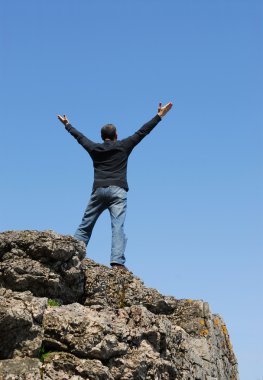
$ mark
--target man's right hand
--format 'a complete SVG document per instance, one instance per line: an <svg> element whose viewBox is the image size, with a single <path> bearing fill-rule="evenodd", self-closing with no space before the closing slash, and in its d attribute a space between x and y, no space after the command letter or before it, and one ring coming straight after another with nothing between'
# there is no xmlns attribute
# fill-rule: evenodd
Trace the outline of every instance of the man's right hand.
<svg viewBox="0 0 263 380"><path fill-rule="evenodd" d="M68 123L69 125L69 121L66 116L67 115L60 116L62 115L57 115L58 119L66 126Z"/></svg>

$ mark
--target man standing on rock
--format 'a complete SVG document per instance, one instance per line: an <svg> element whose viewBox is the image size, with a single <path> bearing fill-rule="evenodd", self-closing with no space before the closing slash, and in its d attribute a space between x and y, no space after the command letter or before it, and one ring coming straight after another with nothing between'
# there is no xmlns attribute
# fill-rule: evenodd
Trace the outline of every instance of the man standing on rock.
<svg viewBox="0 0 263 380"><path fill-rule="evenodd" d="M58 119L64 124L66 129L83 147L89 154L93 161L94 171L94 182L91 197L81 222L74 236L78 240L84 241L87 245L91 236L93 228L99 216L105 209L109 210L111 218L112 236L111 258L110 261L112 267L116 268L127 269L124 265L125 261L125 257L124 253L127 241L124 231L124 223L126 214L128 185L127 180L127 164L128 158L133 149L161 120L172 107L171 102L163 106L159 102L158 112L156 116L144 125L135 133L129 137L122 140L117 140L117 132L116 127L112 124L107 124L101 128L101 136L104 143L96 143L90 140L72 126L65 115L64 116L58 115Z"/></svg>

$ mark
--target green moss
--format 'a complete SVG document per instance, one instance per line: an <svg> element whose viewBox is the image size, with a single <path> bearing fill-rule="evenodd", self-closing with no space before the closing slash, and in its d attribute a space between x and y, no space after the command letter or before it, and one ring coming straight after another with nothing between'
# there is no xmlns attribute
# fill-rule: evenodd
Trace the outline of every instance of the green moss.
<svg viewBox="0 0 263 380"><path fill-rule="evenodd" d="M48 306L52 307L61 306L61 303L55 299L48 299Z"/></svg>
<svg viewBox="0 0 263 380"><path fill-rule="evenodd" d="M38 356L41 362L44 363L45 361L49 356L51 354L55 352L56 352L58 351L46 350L46 349L44 345L42 344L41 348L40 346L39 354Z"/></svg>
<svg viewBox="0 0 263 380"><path fill-rule="evenodd" d="M39 354L39 359L42 360L40 361L44 363L45 359L45 357L46 359L49 353L49 351L46 351L44 346L43 345L40 347Z"/></svg>

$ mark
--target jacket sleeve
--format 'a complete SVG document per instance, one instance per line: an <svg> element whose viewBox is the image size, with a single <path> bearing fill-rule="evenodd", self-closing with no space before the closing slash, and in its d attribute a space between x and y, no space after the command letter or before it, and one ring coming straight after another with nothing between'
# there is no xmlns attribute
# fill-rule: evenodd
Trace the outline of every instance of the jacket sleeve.
<svg viewBox="0 0 263 380"><path fill-rule="evenodd" d="M70 124L67 124L65 127L68 132L77 140L79 144L83 146L84 149L90 153L93 148L95 144L94 142L90 140L80 132L76 129Z"/></svg>
<svg viewBox="0 0 263 380"><path fill-rule="evenodd" d="M156 116L146 123L136 132L132 135L127 138L122 140L122 142L125 147L129 153L133 150L133 149L144 137L150 133L157 124L161 121L161 117L157 114Z"/></svg>

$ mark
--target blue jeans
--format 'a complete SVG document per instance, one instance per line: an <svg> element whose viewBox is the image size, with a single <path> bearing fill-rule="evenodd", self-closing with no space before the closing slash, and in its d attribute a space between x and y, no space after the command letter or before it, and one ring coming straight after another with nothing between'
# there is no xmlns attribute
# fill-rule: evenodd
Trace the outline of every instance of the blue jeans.
<svg viewBox="0 0 263 380"><path fill-rule="evenodd" d="M101 187L96 189L92 192L90 200L80 224L74 236L76 239L81 240L88 244L92 233L93 228L99 216L105 209L109 210L111 219L112 237L112 242L110 263L125 264L125 259L124 252L126 247L127 239L124 232L124 224L127 206L127 191L117 186L110 186L108 187Z"/></svg>

